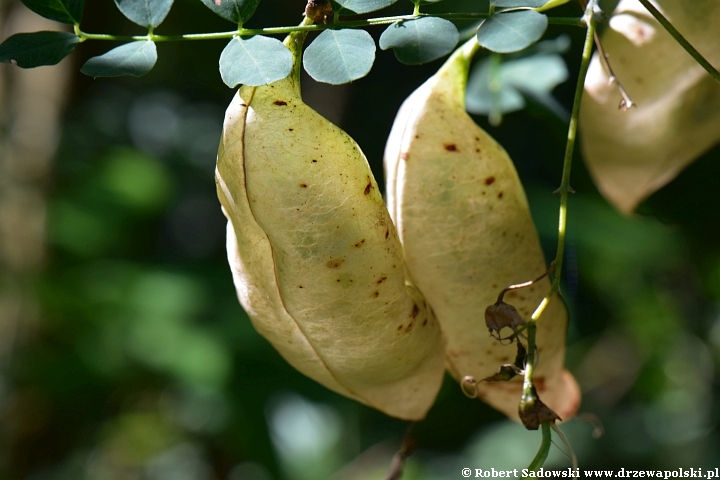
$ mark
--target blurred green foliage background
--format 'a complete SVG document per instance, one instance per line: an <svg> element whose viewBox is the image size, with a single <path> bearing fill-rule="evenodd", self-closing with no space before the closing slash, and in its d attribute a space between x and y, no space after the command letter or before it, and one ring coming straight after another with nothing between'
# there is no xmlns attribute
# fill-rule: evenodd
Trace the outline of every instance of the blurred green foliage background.
<svg viewBox="0 0 720 480"><path fill-rule="evenodd" d="M225 41L158 44L159 63L146 77L92 80L78 72L85 60L112 47L108 42L85 42L68 61L69 90L65 91L57 147L48 170L30 179L0 171L0 234L15 232L5 202L19 186L36 189L43 246L41 260L26 268L9 249L0 269L0 478L31 480L99 479L118 480L250 480L383 479L407 425L330 392L294 371L252 328L236 298L224 251L224 222L215 194L213 170L225 107L234 93L222 84L216 63ZM646 202L632 218L619 215L598 195L577 153L573 176L564 295L572 310L567 363L584 389L582 412L591 413L604 425L605 436L594 440L592 424L577 419L564 425L584 469L720 467L718 362L720 358L720 188L720 148L714 148ZM406 480L459 479L461 468L524 468L540 443L539 432L528 432L477 401L467 399L448 377L434 408L413 430L418 450L407 462ZM555 249L558 199L552 193L559 183L566 128L561 109L570 110L583 33L579 28L550 26L546 39L567 35L571 44L565 56L571 78L553 90L560 113L530 98L524 110L506 115L500 128L489 127L486 118L475 117L512 155L525 186L549 259ZM319 85L305 77L303 87L307 102L351 134L363 148L379 180L382 176L382 150L395 114L403 99L436 70L443 60L419 67L400 66L391 52L378 51L376 65L368 77L346 86ZM178 0L158 33L223 32L233 28L195 0ZM86 1L83 30L100 33L143 34L122 16L111 0ZM298 24L305 4L300 0L264 0L247 27ZM7 167L18 112L13 110L16 67L3 66L3 162ZM428 11L485 11L485 2L451 0L428 7ZM25 6L8 0L2 4L4 28ZM547 467L568 467L570 462L554 447ZM411 13L412 3L402 0L382 14ZM31 72L50 88L52 66ZM557 10L558 15L580 15L580 8L573 3ZM32 136L44 118L40 109L28 128ZM368 30L377 38L382 28Z"/></svg>

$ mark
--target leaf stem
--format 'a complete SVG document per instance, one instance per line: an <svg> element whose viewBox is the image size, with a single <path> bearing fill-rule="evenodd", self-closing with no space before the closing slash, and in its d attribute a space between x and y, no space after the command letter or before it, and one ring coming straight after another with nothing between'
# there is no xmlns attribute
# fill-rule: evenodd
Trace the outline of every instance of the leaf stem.
<svg viewBox="0 0 720 480"><path fill-rule="evenodd" d="M548 456L552 438L550 427L550 424L546 422L542 424L541 428L542 434L542 439L540 447L535 457L528 467L528 470L533 471L538 471L544 464Z"/></svg>
<svg viewBox="0 0 720 480"><path fill-rule="evenodd" d="M523 394L530 393L533 388L533 375L536 359L536 339L537 321L559 288L562 270L566 233L568 196L572 191L570 184L570 176L580 108L584 88L584 84L591 56L596 25L594 10L597 0L589 0L584 17L587 23L587 29L579 73L577 81L564 158L561 184L557 191L560 195L559 223L558 228L558 243L555 261L555 271L550 289L532 315L527 324L527 333L528 349L523 388ZM550 427L548 423L542 423L543 441L540 450L531 464L529 468L537 470L542 466L547 456L551 440Z"/></svg>
<svg viewBox="0 0 720 480"><path fill-rule="evenodd" d="M654 5L647 0L638 0L677 42L711 75L713 79L720 83L720 72L703 57L666 18Z"/></svg>
<svg viewBox="0 0 720 480"><path fill-rule="evenodd" d="M436 17L453 20L473 20L489 18L487 13L447 13L445 14L433 14L405 15L358 20L341 21L329 24L301 25L255 29L241 28L237 30L222 32L170 35L159 35L155 34L134 36L129 36L106 34L96 34L84 32L77 28L76 33L82 41L89 40L100 40L126 42L151 40L155 42L188 41L224 39L229 39L235 36L244 36L286 34L303 31L308 32L339 28L350 28L379 25L385 25L401 21L413 20L423 17ZM549 23L561 25L584 26L581 18L571 17L549 17Z"/></svg>
<svg viewBox="0 0 720 480"><path fill-rule="evenodd" d="M553 295L558 291L562 272L566 234L568 198L570 193L574 193L570 185L571 169L578 124L579 114L583 93L585 80L591 58L593 43L597 22L594 15L593 10L598 0L589 0L584 18L587 22L587 30L583 50L579 74L577 80L564 158L561 185L556 191L560 196L560 203L558 227L558 242L555 260L555 273L548 293L533 313L528 323L528 336L531 329L535 330L535 324L544 311ZM534 349L529 348L529 356L533 354Z"/></svg>

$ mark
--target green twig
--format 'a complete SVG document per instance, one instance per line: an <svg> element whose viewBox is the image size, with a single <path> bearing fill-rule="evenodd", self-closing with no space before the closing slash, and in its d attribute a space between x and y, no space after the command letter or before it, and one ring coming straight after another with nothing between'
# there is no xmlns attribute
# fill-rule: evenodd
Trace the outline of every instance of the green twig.
<svg viewBox="0 0 720 480"><path fill-rule="evenodd" d="M697 63L701 65L719 84L720 82L720 72L703 57L666 18L654 5L647 0L640 0L640 2L678 43L695 59Z"/></svg>
<svg viewBox="0 0 720 480"><path fill-rule="evenodd" d="M535 457L528 467L528 470L533 471L538 471L544 464L548 456L552 439L550 427L550 423L543 423L541 427L542 435L542 439L540 447Z"/></svg>
<svg viewBox="0 0 720 480"><path fill-rule="evenodd" d="M491 95L489 122L491 126L498 127L502 122L503 117L501 103L501 96L502 82L500 72L502 57L499 53L492 52L490 56L489 75L489 87Z"/></svg>
<svg viewBox="0 0 720 480"><path fill-rule="evenodd" d="M533 375L537 350L535 341L537 328L536 323L559 288L562 270L566 232L568 195L573 191L570 185L570 176L580 108L584 88L584 84L591 56L596 25L596 21L593 15L593 10L596 4L596 0L591 0L588 4L584 17L587 23L587 29L575 94L568 134L564 160L561 184L557 191L560 195L560 204L558 234L558 243L555 261L555 273L549 291L535 311L527 323L528 352L523 385L523 395L531 393L533 387ZM543 441L540 450L531 464L529 468L534 469L540 468L545 461L551 440L549 423L542 423Z"/></svg>
<svg viewBox="0 0 720 480"><path fill-rule="evenodd" d="M560 203L558 227L558 242L555 260L555 272L550 290L533 313L528 323L528 336L530 336L530 330L535 328L535 324L547 306L551 298L559 289L563 263L566 232L568 196L573 191L570 185L570 177L581 102L584 88L584 84L592 53L593 41L596 28L596 21L593 15L593 10L596 0L591 0L588 4L584 18L587 18L587 29L579 73L577 81L568 133L566 148L564 157L561 184L556 192L560 194ZM529 354L534 351L533 347L529 349Z"/></svg>
<svg viewBox="0 0 720 480"><path fill-rule="evenodd" d="M84 32L76 27L76 33L82 41L89 40L101 40L125 42L150 40L156 42L185 41L229 39L239 35L244 36L286 34L302 31L320 31L332 28L350 28L379 25L386 25L401 21L406 21L424 17L436 17L455 20L475 20L488 18L488 13L448 13L432 15L428 14L412 15L406 15L359 20L341 21L329 24L320 24L297 26L273 27L254 29L241 28L237 30L222 32L175 35L159 35L152 33L145 35L129 36L106 34L95 34ZM549 23L561 25L584 26L582 19L573 17L549 17Z"/></svg>

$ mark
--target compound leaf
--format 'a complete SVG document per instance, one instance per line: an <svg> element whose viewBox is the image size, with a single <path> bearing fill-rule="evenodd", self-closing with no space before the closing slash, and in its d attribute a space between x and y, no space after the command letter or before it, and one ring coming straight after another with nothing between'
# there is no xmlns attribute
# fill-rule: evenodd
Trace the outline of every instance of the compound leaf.
<svg viewBox="0 0 720 480"><path fill-rule="evenodd" d="M487 114L492 111L493 101L501 113L506 113L522 109L525 105L524 95L533 95L533 98L549 100L550 92L559 84L567 80L569 71L560 55L543 53L523 58L504 62L499 66L499 88L494 97L490 85L490 62L487 58L481 61L474 67L467 84L466 97L466 107L469 112L476 114Z"/></svg>

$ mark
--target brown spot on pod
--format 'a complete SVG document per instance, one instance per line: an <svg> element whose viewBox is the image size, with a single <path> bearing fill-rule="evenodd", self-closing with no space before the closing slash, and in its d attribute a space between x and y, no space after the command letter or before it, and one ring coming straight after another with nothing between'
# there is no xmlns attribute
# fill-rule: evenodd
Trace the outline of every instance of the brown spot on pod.
<svg viewBox="0 0 720 480"><path fill-rule="evenodd" d="M309 186L305 183L301 183L300 186L302 188L306 188Z"/></svg>
<svg viewBox="0 0 720 480"><path fill-rule="evenodd" d="M287 106L287 102L281 100L277 100L273 102L274 105L281 106Z"/></svg>
<svg viewBox="0 0 720 480"><path fill-rule="evenodd" d="M355 249L356 248L360 248L365 242L365 239L361 239L361 240L354 244Z"/></svg>
<svg viewBox="0 0 720 480"><path fill-rule="evenodd" d="M372 297L374 297L375 298L379 296L379 291L374 291L372 295Z"/></svg>
<svg viewBox="0 0 720 480"><path fill-rule="evenodd" d="M363 191L365 195L368 195L372 189L372 183L370 179L371 178L368 178L368 182L366 186Z"/></svg>
<svg viewBox="0 0 720 480"><path fill-rule="evenodd" d="M328 268L337 268L342 265L345 261L344 257L339 259L334 259L327 262L326 264Z"/></svg>
<svg viewBox="0 0 720 480"><path fill-rule="evenodd" d="M459 151L456 144L451 144L447 143L443 145L445 149L445 150L455 152Z"/></svg>
<svg viewBox="0 0 720 480"><path fill-rule="evenodd" d="M494 180L496 180L494 176L490 176L486 178L484 182L486 185L490 185L496 181Z"/></svg>
<svg viewBox="0 0 720 480"><path fill-rule="evenodd" d="M419 313L419 307L415 304L414 303L413 308L411 314L411 315L413 319L416 318Z"/></svg>
<svg viewBox="0 0 720 480"><path fill-rule="evenodd" d="M497 198L500 199L503 197L503 193L502 191L498 193Z"/></svg>
<svg viewBox="0 0 720 480"><path fill-rule="evenodd" d="M377 284L381 284L383 282L387 279L387 276L382 276L377 282Z"/></svg>

